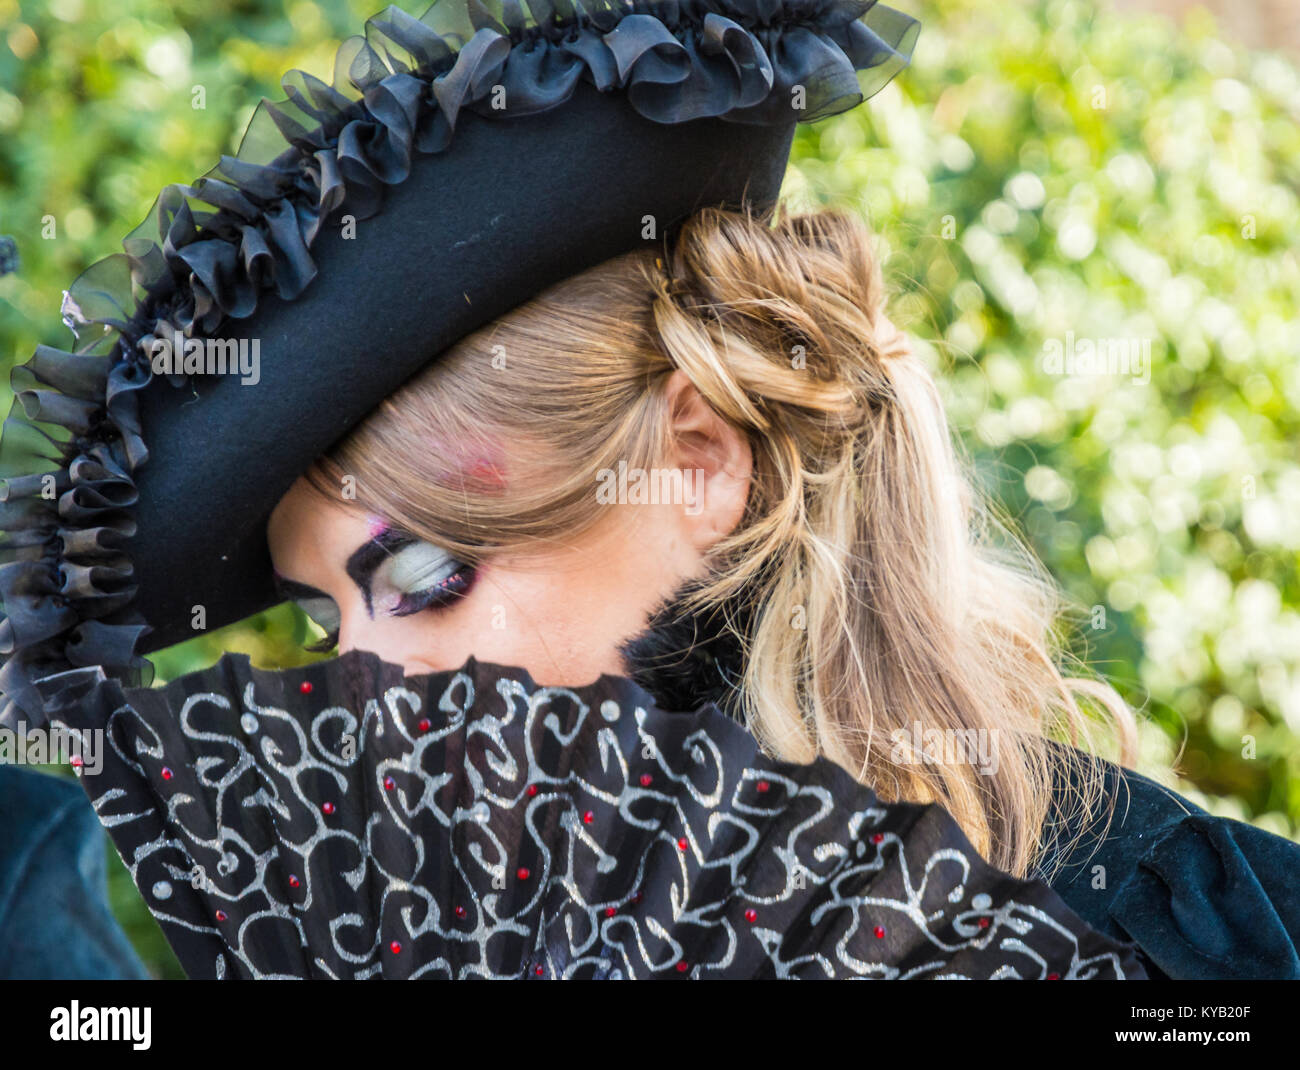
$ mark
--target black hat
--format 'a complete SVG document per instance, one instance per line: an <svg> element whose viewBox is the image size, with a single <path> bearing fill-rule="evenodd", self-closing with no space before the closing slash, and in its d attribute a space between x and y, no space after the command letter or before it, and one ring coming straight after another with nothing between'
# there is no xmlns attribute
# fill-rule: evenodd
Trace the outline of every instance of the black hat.
<svg viewBox="0 0 1300 1070"><path fill-rule="evenodd" d="M282 80L288 100L258 107L238 151L192 185L169 185L118 253L85 270L65 295L63 316L77 338L71 353L45 346L13 373L15 404L0 439L0 601L0 695L34 717L41 711L34 680L73 667L98 665L128 681L145 666L142 655L189 637L194 606L217 628L276 602L264 533L265 519L298 475L394 390L450 345L555 283L624 252L663 240L674 225L702 206L769 207L778 195L795 125L847 110L878 90L907 63L919 26L914 19L870 0L538 0L442 1L418 19L391 6L339 49L332 85L296 70Z"/></svg>

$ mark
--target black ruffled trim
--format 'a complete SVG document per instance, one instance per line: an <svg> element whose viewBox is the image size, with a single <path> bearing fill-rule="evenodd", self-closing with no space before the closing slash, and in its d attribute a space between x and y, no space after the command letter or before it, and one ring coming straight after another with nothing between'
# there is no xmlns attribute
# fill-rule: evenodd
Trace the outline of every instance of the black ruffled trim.
<svg viewBox="0 0 1300 1070"><path fill-rule="evenodd" d="M227 318L246 319L268 291L292 301L308 286L318 270L309 251L325 218L342 209L362 220L381 209L385 188L407 178L414 153L439 153L450 145L460 111L498 114L502 89L511 116L542 113L566 102L583 79L603 92L622 91L639 114L667 125L705 117L759 124L789 122L793 105L801 122L848 110L888 82L908 61L919 23L872 0L629 0L502 0L494 15L478 0L462 6L443 0L418 19L391 6L338 49L333 85L298 70L284 76L285 101L259 105L237 152L192 185L169 185L118 253L90 266L65 294L63 313L78 342L71 353L44 346L12 376L16 400L0 443L0 470L11 474L0 491L0 597L6 617L0 622L0 723L12 718L15 705L34 718L41 714L35 679L74 667L100 665L125 682L139 682L148 664L134 649L148 625L132 604L136 588L124 541L134 532L135 470L149 458L140 425L137 393L154 378L148 355L156 338L211 336Z"/></svg>

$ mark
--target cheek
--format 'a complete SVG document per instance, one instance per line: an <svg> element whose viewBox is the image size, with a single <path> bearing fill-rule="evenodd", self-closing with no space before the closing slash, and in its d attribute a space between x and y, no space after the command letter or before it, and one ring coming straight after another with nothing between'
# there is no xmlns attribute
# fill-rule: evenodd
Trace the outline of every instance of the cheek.
<svg viewBox="0 0 1300 1070"><path fill-rule="evenodd" d="M643 629L652 604L645 594L646 575L628 576L594 566L553 570L495 570L483 576L467 601L463 632L447 638L461 661L471 653L481 660L524 666L539 683L576 685L595 679L601 672L620 673L623 665L618 650L622 642Z"/></svg>
<svg viewBox="0 0 1300 1070"><path fill-rule="evenodd" d="M636 524L637 538L588 539L545 560L496 558L482 569L471 592L452 606L401 617L354 615L340 632L340 649L367 649L411 672L457 669L469 658L527 669L538 683L574 686L594 680L602 671L618 675L623 671L620 645L643 630L651 612L679 583L686 571L674 557L672 532L648 524L649 531Z"/></svg>
<svg viewBox="0 0 1300 1070"><path fill-rule="evenodd" d="M458 669L469 658L527 669L539 683L575 685L591 681L602 672L619 673L618 641L639 629L639 623L625 629L608 615L609 602L587 588L576 592L568 577L547 573L515 573L486 569L467 596L452 607L395 618L378 615L372 620L362 611L347 613L340 635L340 652L355 648L374 652L386 661L401 665L409 673Z"/></svg>

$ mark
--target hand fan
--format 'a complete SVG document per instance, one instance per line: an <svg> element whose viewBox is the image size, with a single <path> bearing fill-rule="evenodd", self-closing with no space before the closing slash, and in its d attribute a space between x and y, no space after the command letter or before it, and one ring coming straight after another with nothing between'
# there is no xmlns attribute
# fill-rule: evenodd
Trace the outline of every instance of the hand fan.
<svg viewBox="0 0 1300 1070"><path fill-rule="evenodd" d="M51 716L79 735L102 728L102 768L83 763L82 784L188 975L207 978L1127 978L1144 976L1134 951L1091 930L1042 882L1016 880L981 861L954 821L937 805L887 804L827 759L798 766L766 758L743 728L708 704L693 712L666 712L631 680L606 676L583 688L537 686L525 671L470 660L459 670L409 677L371 653L355 652L301 669L263 672L237 654L158 689L123 689L94 668L50 676L40 685Z"/></svg>

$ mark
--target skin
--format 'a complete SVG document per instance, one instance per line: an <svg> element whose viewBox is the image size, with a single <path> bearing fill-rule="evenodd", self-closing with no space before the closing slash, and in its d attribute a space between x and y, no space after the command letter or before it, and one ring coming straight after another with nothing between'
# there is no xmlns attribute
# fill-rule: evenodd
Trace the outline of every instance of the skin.
<svg viewBox="0 0 1300 1070"><path fill-rule="evenodd" d="M490 560L480 566L474 587L450 605L395 617L375 598L368 609L366 593L346 564L377 533L375 518L317 495L301 478L279 502L268 523L267 538L274 566L284 580L316 589L335 601L339 614L339 653L361 648L402 667L409 674L458 668L472 655L481 661L525 667L539 685L582 686L603 674L623 674L619 645L643 631L653 610L685 581L700 576L708 551L741 522L752 473L752 454L744 436L710 409L683 372L673 372L666 386L675 446L670 466L702 470L703 507L689 510L684 503L607 505L608 516L579 539L558 549Z"/></svg>

